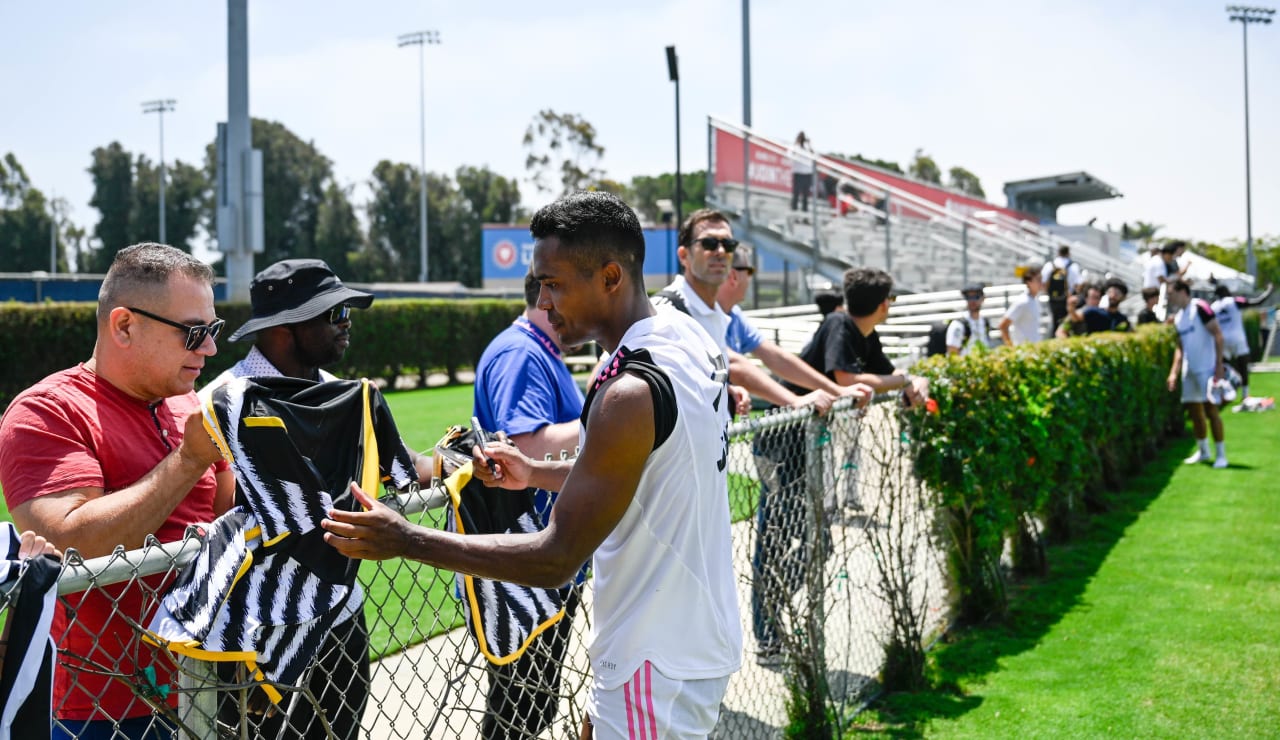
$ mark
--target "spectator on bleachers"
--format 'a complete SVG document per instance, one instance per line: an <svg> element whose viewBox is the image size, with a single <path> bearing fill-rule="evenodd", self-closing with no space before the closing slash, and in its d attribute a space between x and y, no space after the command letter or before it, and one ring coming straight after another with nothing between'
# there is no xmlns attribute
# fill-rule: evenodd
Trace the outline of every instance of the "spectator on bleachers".
<svg viewBox="0 0 1280 740"><path fill-rule="evenodd" d="M998 327L1004 345L1013 346L1042 340L1040 325L1042 313L1038 296L1042 287L1041 271L1034 266L1024 265L1016 269L1015 273L1022 281L1026 287L1027 291L1012 301Z"/></svg>
<svg viewBox="0 0 1280 740"><path fill-rule="evenodd" d="M974 283L966 286L961 292L966 302L966 314L959 318L953 319L948 325L946 332L947 354L969 355L976 348L982 348L978 351L990 349L990 327L986 318L980 314L984 301L984 285Z"/></svg>
<svg viewBox="0 0 1280 740"><path fill-rule="evenodd" d="M1215 287L1216 300L1212 306L1225 340L1224 357L1241 376L1242 383L1239 396L1243 400L1248 394L1250 348L1245 334L1241 309L1259 306L1265 303L1274 290L1274 285L1270 283L1261 295L1251 299L1244 296L1234 296L1227 285L1219 282Z"/></svg>
<svg viewBox="0 0 1280 740"><path fill-rule="evenodd" d="M1055 258L1045 263L1041 271L1041 280L1047 295L1052 327L1057 327L1067 315L1067 298L1075 293L1082 280L1079 267L1070 259L1070 249L1068 245L1061 245Z"/></svg>
<svg viewBox="0 0 1280 740"><path fill-rule="evenodd" d="M844 311L844 299L842 294L834 290L824 290L816 293L814 297L815 303L822 317L824 318L834 311Z"/></svg>
<svg viewBox="0 0 1280 740"><path fill-rule="evenodd" d="M1139 313L1137 319L1137 324L1140 326L1149 323L1158 323L1159 319L1154 310L1155 305L1159 299L1160 291L1159 287L1144 287L1142 290L1142 296L1145 306Z"/></svg>
<svg viewBox="0 0 1280 740"><path fill-rule="evenodd" d="M797 210L797 203L800 202L800 211L807 211L811 192L813 188L815 171L814 152L805 133L801 131L797 136L794 144L790 149L790 155L792 167L792 194L790 207L792 211Z"/></svg>
<svg viewBox="0 0 1280 740"><path fill-rule="evenodd" d="M1173 392L1181 378L1181 399L1190 414L1197 447L1197 452L1183 462L1190 464L1213 461L1213 468L1226 468L1228 463L1225 453L1224 430L1217 406L1209 397L1209 380L1218 381L1224 379L1224 338L1216 317L1210 305L1202 300L1192 298L1190 285L1181 279L1169 284L1167 298L1170 308L1175 311L1173 322L1178 334L1178 343L1167 380L1167 388ZM1216 457L1211 454L1207 440L1206 419L1216 441Z"/></svg>
<svg viewBox="0 0 1280 740"><path fill-rule="evenodd" d="M1106 282L1105 289L1106 307L1096 306L1087 307L1082 313L1085 334L1090 334L1105 331L1114 331L1127 332L1132 330L1131 322L1127 316L1121 312L1120 305L1127 296L1128 289L1126 284L1118 278L1112 278Z"/></svg>

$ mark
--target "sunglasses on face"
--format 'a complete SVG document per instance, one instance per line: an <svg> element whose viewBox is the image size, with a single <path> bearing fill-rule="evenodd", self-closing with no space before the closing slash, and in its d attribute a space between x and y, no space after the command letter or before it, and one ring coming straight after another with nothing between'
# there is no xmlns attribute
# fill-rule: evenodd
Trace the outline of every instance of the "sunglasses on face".
<svg viewBox="0 0 1280 740"><path fill-rule="evenodd" d="M194 351L202 345L206 337L216 340L225 325L225 320L217 319L208 324L189 325L174 321L135 307L125 306L127 310L186 332L185 348L189 351Z"/></svg>
<svg viewBox="0 0 1280 740"><path fill-rule="evenodd" d="M965 294L964 296L965 300L969 301L973 301L982 300L984 296L981 294Z"/></svg>
<svg viewBox="0 0 1280 740"><path fill-rule="evenodd" d="M751 266L734 266L733 270L745 273L749 277L755 275L755 268Z"/></svg>
<svg viewBox="0 0 1280 740"><path fill-rule="evenodd" d="M708 251L716 251L720 246L724 246L724 251L728 254L732 254L736 249L739 244L739 240L729 238L703 237L694 240L694 243L699 245L704 249Z"/></svg>
<svg viewBox="0 0 1280 740"><path fill-rule="evenodd" d="M350 306L346 304L340 304L328 310L328 320L330 324L338 324L349 319L351 310Z"/></svg>

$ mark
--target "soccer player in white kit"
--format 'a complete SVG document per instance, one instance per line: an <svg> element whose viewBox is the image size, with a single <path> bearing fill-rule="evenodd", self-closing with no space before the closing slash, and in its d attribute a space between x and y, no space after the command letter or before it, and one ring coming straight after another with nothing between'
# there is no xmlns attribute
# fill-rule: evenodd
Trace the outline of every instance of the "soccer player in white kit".
<svg viewBox="0 0 1280 740"><path fill-rule="evenodd" d="M1180 375L1182 383L1182 401L1190 413L1198 450L1184 462L1191 464L1213 461L1213 468L1226 468L1228 464L1225 449L1223 424L1218 408L1208 397L1208 380L1220 381L1224 376L1223 360L1224 338L1213 310L1207 302L1191 297L1189 284L1181 279L1170 283L1167 299L1170 310L1176 311L1173 322L1178 334L1178 343L1167 383L1170 392L1175 388ZM1210 453L1206 431L1206 417L1216 442L1216 457Z"/></svg>
<svg viewBox="0 0 1280 740"><path fill-rule="evenodd" d="M575 461L533 461L508 444L490 443L476 453L474 472L485 484L518 490L532 486L561 492L545 529L529 534L462 535L419 527L353 487L369 512L332 512L325 540L348 556L368 559L407 558L492 579L554 588L570 581L585 558L593 559L593 631L588 648L593 676L582 734L583 738L705 738L714 730L730 676L740 668L743 640L732 565L727 486L728 369L718 346L691 318L677 311L655 311L643 284L644 235L632 209L611 194L594 192L571 194L539 210L530 223L535 242L531 272L541 285L537 306L565 346L595 340L610 354L591 383L584 410L581 454Z"/></svg>

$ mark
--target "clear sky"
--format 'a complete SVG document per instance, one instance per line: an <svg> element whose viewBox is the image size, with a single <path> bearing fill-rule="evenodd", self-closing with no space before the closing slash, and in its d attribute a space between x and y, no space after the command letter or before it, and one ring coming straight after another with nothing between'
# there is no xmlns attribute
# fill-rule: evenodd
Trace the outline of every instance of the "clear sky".
<svg viewBox="0 0 1280 740"><path fill-rule="evenodd" d="M990 200L1003 204L1002 182L1084 169L1125 194L1120 200L1063 208L1063 223L1145 221L1164 225L1162 233L1216 241L1245 237L1242 48L1240 23L1229 23L1223 3L1185 0L995 0L947 1L757 0L751 6L752 114L755 129L787 140L805 129L818 150L855 153L907 163L920 146L944 169L961 165L979 175ZM250 109L254 116L282 122L332 160L339 181L357 185L356 200L368 198L363 184L378 159L419 162L419 70L417 49L397 49L397 34L438 29L443 44L426 48L427 169L450 172L461 164L487 165L507 176L524 177L523 131L538 109L578 113L596 126L608 176L616 180L674 170L674 88L668 80L663 47L674 43L680 55L683 169L706 167L706 115L742 120L742 0L648 0L642 4L528 1L250 0ZM91 207L90 150L113 141L155 159L158 152L157 117L140 112L143 100L175 98L178 110L165 116L165 159L198 163L226 112L226 3L162 0L29 2L0 0L0 153L14 152L38 188L69 200L72 220L91 228L99 214ZM1280 29L1280 23L1249 27L1254 235L1280 233ZM526 204L546 200L521 182Z"/></svg>

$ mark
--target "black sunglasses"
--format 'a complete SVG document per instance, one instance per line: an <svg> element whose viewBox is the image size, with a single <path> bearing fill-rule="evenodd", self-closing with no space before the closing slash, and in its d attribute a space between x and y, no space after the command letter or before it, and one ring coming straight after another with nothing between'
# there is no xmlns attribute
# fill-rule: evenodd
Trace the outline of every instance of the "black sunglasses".
<svg viewBox="0 0 1280 740"><path fill-rule="evenodd" d="M135 307L125 306L127 310L187 332L185 347L188 351L194 351L202 345L206 337L216 340L225 325L225 320L216 319L209 324L189 325L174 321Z"/></svg>
<svg viewBox="0 0 1280 740"><path fill-rule="evenodd" d="M340 304L331 308L328 312L328 320L330 324L338 324L349 319L351 308L348 304Z"/></svg>
<svg viewBox="0 0 1280 740"><path fill-rule="evenodd" d="M693 241L704 249L708 251L715 251L719 246L723 246L726 253L731 254L735 251L739 244L738 240L730 238L702 237Z"/></svg>
<svg viewBox="0 0 1280 740"><path fill-rule="evenodd" d="M744 272L749 276L753 276L755 273L755 268L751 266L734 266L733 269L737 271Z"/></svg>

